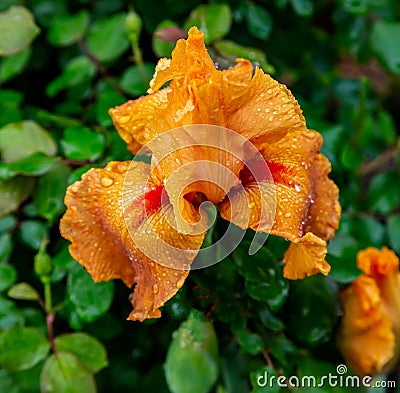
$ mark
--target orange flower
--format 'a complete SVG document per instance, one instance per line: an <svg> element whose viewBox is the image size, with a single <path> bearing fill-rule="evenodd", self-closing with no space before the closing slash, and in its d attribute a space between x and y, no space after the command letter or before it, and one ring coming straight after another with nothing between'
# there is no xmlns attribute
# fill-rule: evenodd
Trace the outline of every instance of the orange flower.
<svg viewBox="0 0 400 393"><path fill-rule="evenodd" d="M338 345L351 368L359 375L370 375L390 370L398 360L400 349L400 284L399 261L394 252L384 247L381 251L371 247L357 253L357 265L365 273L341 293L341 299L343 306L344 314L338 336Z"/></svg>
<svg viewBox="0 0 400 393"><path fill-rule="evenodd" d="M221 71L216 69L204 45L203 34L193 27L187 40L178 40L171 59L160 59L147 95L110 110L116 128L134 155L144 145L154 155L151 164L110 162L105 169L92 169L68 189L65 202L68 209L61 222L61 234L73 243L69 248L73 257L86 267L96 281L120 278L129 286L136 284L132 301L134 309L129 318L141 320L160 316L159 308L181 287L204 239L208 223L201 206L206 201L218 206L221 216L244 229L248 228L284 237L292 242L284 258L286 278L297 279L320 272L327 274L330 268L325 261L326 243L333 235L338 226L340 215L337 186L328 178L331 163L319 152L322 142L321 134L308 130L300 107L288 89L257 68L254 73L251 62L239 58L235 67ZM207 131L207 125L214 127L212 133Z"/></svg>

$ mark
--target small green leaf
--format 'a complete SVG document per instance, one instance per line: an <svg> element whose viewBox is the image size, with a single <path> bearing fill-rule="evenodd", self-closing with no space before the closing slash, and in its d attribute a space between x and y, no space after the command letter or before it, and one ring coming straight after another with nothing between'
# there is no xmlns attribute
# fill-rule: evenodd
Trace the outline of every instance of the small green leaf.
<svg viewBox="0 0 400 393"><path fill-rule="evenodd" d="M0 334L0 365L7 371L17 371L30 369L46 357L49 351L50 347L45 337L38 329L30 327L14 327Z"/></svg>
<svg viewBox="0 0 400 393"><path fill-rule="evenodd" d="M12 6L6 11L0 14L0 56L9 56L21 52L28 47L39 33L40 29L35 23L32 13L26 8L22 6Z"/></svg>
<svg viewBox="0 0 400 393"><path fill-rule="evenodd" d="M272 18L267 10L258 5L253 3L249 3L246 16L247 27L250 34L256 38L258 38L262 40L266 40L269 36L271 32L273 24Z"/></svg>
<svg viewBox="0 0 400 393"><path fill-rule="evenodd" d="M239 344L245 352L252 355L256 355L262 352L264 345L262 338L258 334L249 332L244 329L239 330L235 331Z"/></svg>
<svg viewBox="0 0 400 393"><path fill-rule="evenodd" d="M55 346L57 351L72 352L90 372L95 373L99 371L108 365L107 355L106 350L102 343L92 336L85 333L71 333L62 335L55 337Z"/></svg>
<svg viewBox="0 0 400 393"><path fill-rule="evenodd" d="M294 10L298 15L303 16L308 16L312 15L313 11L313 2L310 0L291 0L291 3Z"/></svg>
<svg viewBox="0 0 400 393"><path fill-rule="evenodd" d="M53 97L61 91L65 89L86 84L90 82L96 73L96 67L90 60L87 56L82 55L72 58L66 65L63 69L62 73L50 83L47 85L46 92L50 97Z"/></svg>
<svg viewBox="0 0 400 393"><path fill-rule="evenodd" d="M68 276L67 287L68 298L75 307L76 312L81 319L86 322L92 322L107 312L112 303L114 290L114 284L112 281L106 282L95 283L89 274L81 267L80 267Z"/></svg>
<svg viewBox="0 0 400 393"><path fill-rule="evenodd" d="M72 127L65 130L63 139L61 141L61 145L66 156L71 159L84 160L88 160L93 161L100 157L105 147L105 139L103 135L88 128L84 127Z"/></svg>
<svg viewBox="0 0 400 393"><path fill-rule="evenodd" d="M262 248L253 256L248 255L249 243L245 241L241 245L234 253L234 259L239 269L240 274L245 278L246 289L248 294L253 298L267 303L272 310L277 310L282 306L288 295L288 281L284 279L281 266L277 262L271 253L266 247Z"/></svg>
<svg viewBox="0 0 400 393"><path fill-rule="evenodd" d="M0 81L5 82L11 79L22 72L29 60L32 52L30 48L29 48L13 56L4 58L5 59L0 60Z"/></svg>
<svg viewBox="0 0 400 393"><path fill-rule="evenodd" d="M178 24L171 20L167 19L159 23L155 29L152 38L152 47L154 54L158 57L164 57L171 58L171 53L175 46L175 42L167 42L157 37L157 33L158 31L173 27L175 28L179 28Z"/></svg>
<svg viewBox="0 0 400 393"><path fill-rule="evenodd" d="M10 233L4 233L0 235L0 262L7 262L9 259L14 247L13 241L12 237Z"/></svg>
<svg viewBox="0 0 400 393"><path fill-rule="evenodd" d="M400 231L400 214L395 214L397 215L391 215L388 220L387 223L387 227L390 245L399 256L400 254L400 235L399 237Z"/></svg>
<svg viewBox="0 0 400 393"><path fill-rule="evenodd" d="M193 310L189 316L188 320L182 323L178 330L174 332L172 341L168 349L167 358L164 366L166 379L168 386L172 393L208 393L215 383L218 376L218 371L217 338L212 325L200 312Z"/></svg>
<svg viewBox="0 0 400 393"><path fill-rule="evenodd" d="M52 221L66 209L63 201L67 184L67 180L70 173L70 169L67 165L60 163L56 163L48 173L40 177L38 185L34 193L33 198L35 208L40 216L48 220Z"/></svg>
<svg viewBox="0 0 400 393"><path fill-rule="evenodd" d="M50 356L46 361L43 368L40 379L40 385L41 393L96 393L96 388L93 376L79 361L73 354L61 351Z"/></svg>
<svg viewBox="0 0 400 393"><path fill-rule="evenodd" d="M8 124L0 129L0 152L4 162L14 162L30 156L36 153L42 153L48 156L54 156L58 150L55 142L51 135L47 131L34 121L27 120L25 121Z"/></svg>
<svg viewBox="0 0 400 393"><path fill-rule="evenodd" d="M20 92L15 90L5 89L2 88L0 91L0 127L8 124L22 120L22 113L20 108L23 98L23 94Z"/></svg>
<svg viewBox="0 0 400 393"><path fill-rule="evenodd" d="M397 37L400 37L400 23L396 22L377 21L373 27L370 39L374 51L376 55L381 62L388 70L397 75L400 75L400 48Z"/></svg>
<svg viewBox="0 0 400 393"><path fill-rule="evenodd" d="M332 280L320 275L316 275L302 280L294 281L291 285L288 301L288 306L286 310L288 317L288 329L293 337L312 346L327 341L336 323L338 316L338 290L337 286Z"/></svg>
<svg viewBox="0 0 400 393"><path fill-rule="evenodd" d="M48 238L48 230L46 225L44 222L37 220L26 220L21 223L20 229L20 235L23 242L28 246L33 249L38 250L42 243L43 239Z"/></svg>
<svg viewBox="0 0 400 393"><path fill-rule="evenodd" d="M39 176L44 174L48 172L52 167L54 163L58 161L58 157L50 157L46 156L42 153L35 153L35 154L17 161L15 161L8 163L0 163L0 179L8 180L18 175L31 176Z"/></svg>
<svg viewBox="0 0 400 393"><path fill-rule="evenodd" d="M378 120L379 134L386 143L391 144L395 143L396 137L396 126L395 126L393 118L390 113L384 110L381 110L378 115Z"/></svg>
<svg viewBox="0 0 400 393"><path fill-rule="evenodd" d="M34 180L29 178L17 177L9 180L0 180L0 217L4 216L16 210L23 201L28 198L32 191L34 186Z"/></svg>
<svg viewBox="0 0 400 393"><path fill-rule="evenodd" d="M30 300L35 301L39 300L40 297L37 291L29 284L25 282L21 282L11 287L8 291L7 295L11 298L19 300Z"/></svg>
<svg viewBox="0 0 400 393"><path fill-rule="evenodd" d="M122 13L119 13L105 19L102 19L96 22L91 26L87 39L87 45L90 53L102 62L105 62L114 60L127 50L129 46L129 41L126 34L125 21L126 14Z"/></svg>
<svg viewBox="0 0 400 393"><path fill-rule="evenodd" d="M111 107L114 107L123 103L126 101L124 97L116 91L114 87L107 82L102 81L98 87L98 99L95 106L95 111L96 119L101 126L106 127L113 125L112 120L108 112Z"/></svg>
<svg viewBox="0 0 400 393"><path fill-rule="evenodd" d="M184 25L184 30L186 31L193 26L197 26L204 34L204 40L206 44L210 44L216 40L227 35L231 27L232 19L231 10L227 4L215 4L205 5L203 4L196 7L190 14Z"/></svg>
<svg viewBox="0 0 400 393"><path fill-rule="evenodd" d="M83 37L89 24L89 13L85 10L81 10L74 15L62 14L57 16L54 21L50 26L48 34L48 39L51 44L57 46L67 46L72 44L76 42Z"/></svg>
<svg viewBox="0 0 400 393"><path fill-rule="evenodd" d="M17 273L15 269L12 265L6 264L0 264L0 291L2 291L8 288L13 284L14 284L17 279Z"/></svg>
<svg viewBox="0 0 400 393"><path fill-rule="evenodd" d="M145 94L148 88L149 83L153 75L155 67L153 63L145 63L144 65L146 72L146 83L143 82L141 74L138 66L132 66L127 68L124 72L120 81L120 85L123 90L127 93L135 97Z"/></svg>
<svg viewBox="0 0 400 393"><path fill-rule="evenodd" d="M38 252L34 258L34 270L35 272L43 282L48 279L52 272L53 268L52 264L52 260L50 256L47 252L46 248L48 241L45 237L43 239Z"/></svg>

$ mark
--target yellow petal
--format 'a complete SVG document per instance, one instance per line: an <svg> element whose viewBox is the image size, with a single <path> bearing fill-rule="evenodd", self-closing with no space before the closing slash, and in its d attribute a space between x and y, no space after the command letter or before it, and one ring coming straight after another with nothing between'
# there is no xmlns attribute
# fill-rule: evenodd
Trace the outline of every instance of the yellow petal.
<svg viewBox="0 0 400 393"><path fill-rule="evenodd" d="M283 262L285 263L284 272L284 277L291 279L301 279L319 273L326 275L330 272L330 265L325 261L326 249L326 242L311 233L307 233L301 238L292 242L289 247L284 256Z"/></svg>

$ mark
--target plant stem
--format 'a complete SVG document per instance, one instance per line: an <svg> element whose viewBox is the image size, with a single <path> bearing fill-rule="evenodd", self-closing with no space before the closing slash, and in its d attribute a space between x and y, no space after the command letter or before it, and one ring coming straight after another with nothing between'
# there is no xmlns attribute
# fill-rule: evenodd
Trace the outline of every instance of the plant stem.
<svg viewBox="0 0 400 393"><path fill-rule="evenodd" d="M138 67L139 73L140 73L143 84L146 85L148 81L147 80L146 70L144 64L141 50L138 44L137 40L134 41L136 42L132 42L132 48L133 56L134 60Z"/></svg>

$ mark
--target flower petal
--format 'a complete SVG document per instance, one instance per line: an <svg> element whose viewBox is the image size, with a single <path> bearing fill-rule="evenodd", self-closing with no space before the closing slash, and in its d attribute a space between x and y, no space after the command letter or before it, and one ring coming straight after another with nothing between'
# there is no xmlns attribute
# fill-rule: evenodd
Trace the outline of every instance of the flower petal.
<svg viewBox="0 0 400 393"><path fill-rule="evenodd" d="M360 251L357 255L357 264L360 269L367 275L376 279L383 278L381 277L392 273L397 273L399 270L399 260L395 253L391 250L384 246L381 251L372 247L368 247L367 249Z"/></svg>
<svg viewBox="0 0 400 393"><path fill-rule="evenodd" d="M129 162L110 162L105 169L92 169L82 176L82 180L69 186L65 202L68 209L61 222L60 229L63 236L72 242L70 249L71 255L87 269L95 281L108 280L120 277L129 287L136 283L132 302L134 309L128 319L142 320L161 316L159 308L179 290L188 274L188 265L196 255L202 241L202 237L178 236L165 220L161 204L152 193L149 165L142 163L133 163L131 167ZM158 244L150 243L145 254L140 246L149 242L147 231L151 227L159 239L168 241L171 237L173 246L191 249L192 253L186 253L185 267L181 260L167 266L154 262L148 255L152 248L157 248ZM142 236L132 240L132 228ZM129 168L129 181L123 183ZM125 220L129 220L130 229Z"/></svg>
<svg viewBox="0 0 400 393"><path fill-rule="evenodd" d="M171 89L167 88L159 91L151 95L141 97L135 100L131 100L122 105L110 109L109 113L113 120L115 126L121 137L127 144L129 149L133 154L137 153L140 148L148 142L148 139L145 134L145 128L146 124L153 116L156 110L166 105L167 101L167 96Z"/></svg>
<svg viewBox="0 0 400 393"><path fill-rule="evenodd" d="M326 244L323 240L311 233L306 233L303 237L292 242L284 256L283 262L285 263L284 272L284 277L291 279L301 279L319 273L326 275L330 272L330 265L324 260L327 252L326 248Z"/></svg>
<svg viewBox="0 0 400 393"><path fill-rule="evenodd" d="M379 289L374 279L366 276L361 276L347 288L341 292L341 300L344 312L338 336L338 345L350 367L359 375L370 375L381 372L383 367L387 364L394 355L395 339L392 329L392 323L390 319L383 311Z"/></svg>
<svg viewBox="0 0 400 393"><path fill-rule="evenodd" d="M167 82L173 79L178 83L191 83L195 84L197 79L205 80L214 73L216 69L208 53L204 43L204 35L196 27L192 27L189 31L187 40L182 39L178 40L175 48L172 53L172 59L163 58L158 63L153 78L150 82L150 87L147 93L152 93L158 90Z"/></svg>
<svg viewBox="0 0 400 393"><path fill-rule="evenodd" d="M341 207L339 203L339 192L338 188L333 181L328 178L328 175L331 170L331 165L328 159L320 153L316 155L312 171L311 205L310 205L303 229L306 232L311 232L325 240L330 240L333 236L339 225L341 211Z"/></svg>

